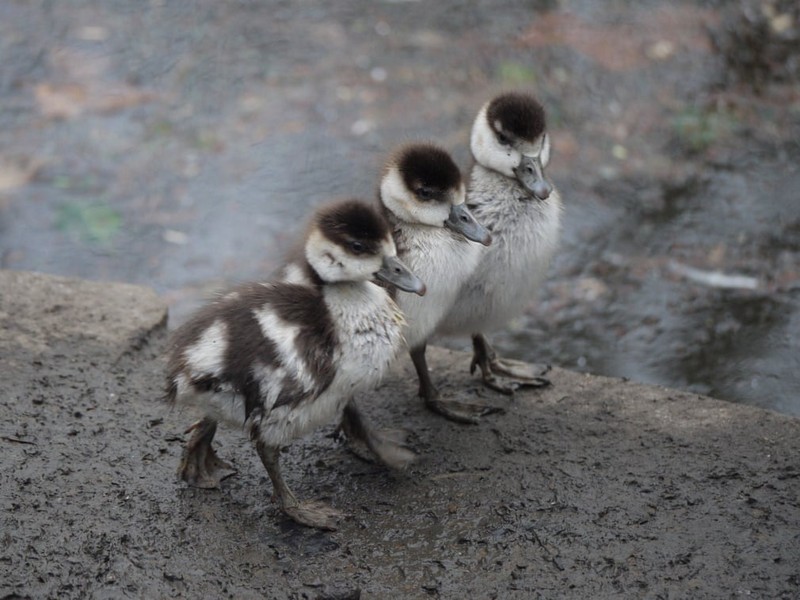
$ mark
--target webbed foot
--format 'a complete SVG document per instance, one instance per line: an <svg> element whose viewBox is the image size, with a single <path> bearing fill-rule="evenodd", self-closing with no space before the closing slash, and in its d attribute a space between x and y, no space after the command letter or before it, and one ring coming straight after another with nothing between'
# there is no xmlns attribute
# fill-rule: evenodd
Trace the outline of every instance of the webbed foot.
<svg viewBox="0 0 800 600"><path fill-rule="evenodd" d="M500 413L501 414L505 412L503 408L490 405L442 399L437 391L434 393L422 397L427 408L451 421L464 424L476 424L480 422L480 418L492 414Z"/></svg>
<svg viewBox="0 0 800 600"><path fill-rule="evenodd" d="M278 502L283 512L294 521L302 525L328 531L333 531L337 529L336 521L343 516L340 512L321 502L315 501L299 501L283 479L280 468L280 447L267 445L262 440L257 439L255 444L257 452L263 463L273 484L273 500Z"/></svg>
<svg viewBox="0 0 800 600"><path fill-rule="evenodd" d="M358 457L369 462L375 457L383 464L393 469L402 470L417 458L416 454L406 447L407 432L399 429L387 429L379 430L373 429L366 419L360 412L352 400L345 408L342 419L341 427L347 439L349 449Z"/></svg>
<svg viewBox="0 0 800 600"><path fill-rule="evenodd" d="M550 365L541 365L510 359L499 358L493 348L482 334L475 334L472 339L474 352L470 367L470 373L474 373L476 368L480 367L483 383L488 387L506 395L512 395L518 389L524 387L545 387L551 384L545 376L550 369Z"/></svg>
<svg viewBox="0 0 800 600"><path fill-rule="evenodd" d="M427 408L433 412L451 421L463 424L477 424L481 417L496 413L505 412L502 408L484 404L480 404L448 399L442 399L438 390L431 380L425 356L426 344L422 344L409 352L419 379L419 395L423 400Z"/></svg>
<svg viewBox="0 0 800 600"><path fill-rule="evenodd" d="M193 433L184 450L178 472L179 477L191 486L206 489L218 488L222 480L236 473L235 469L229 464L218 457L211 444L216 431L217 422L207 417L190 426L185 433Z"/></svg>
<svg viewBox="0 0 800 600"><path fill-rule="evenodd" d="M343 517L342 513L323 503L318 501L306 501L282 507L283 512L294 521L302 525L326 531L337 531L337 521Z"/></svg>

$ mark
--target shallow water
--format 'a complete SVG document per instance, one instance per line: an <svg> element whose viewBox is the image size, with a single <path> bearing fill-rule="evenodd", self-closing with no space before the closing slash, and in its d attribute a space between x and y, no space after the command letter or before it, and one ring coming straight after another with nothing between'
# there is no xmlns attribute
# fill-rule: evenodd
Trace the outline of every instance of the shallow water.
<svg viewBox="0 0 800 600"><path fill-rule="evenodd" d="M497 339L508 352L532 360L547 361L589 372L610 374L685 389L800 415L800 387L797 374L800 363L800 289L795 278L797 273L800 174L797 151L787 162L766 161L739 169L707 171L683 191L671 194L668 203L649 211L636 204L642 197L654 195L651 182L602 184L599 190L617 200L617 208L599 212L568 208L565 247L556 270L573 276L550 282L544 302L517 323L515 332L502 334ZM727 264L742 265L731 270L745 275L735 279L712 279ZM706 268L687 270L686 265L704 263L693 257L706 254ZM715 287L720 284L754 284L755 289ZM584 235L573 235L585 227Z"/></svg>
<svg viewBox="0 0 800 600"><path fill-rule="evenodd" d="M720 30L730 9L720 3L613 2L475 3L468 12L455 3L343 2L324 6L308 2L218 4L200 0L186 4L152 2L139 11L119 3L9 2L0 6L0 50L4 66L0 81L0 255L3 267L140 283L155 287L170 302L173 324L224 284L270 273L311 207L337 195L372 196L380 164L391 147L411 139L432 139L446 146L465 167L469 125L479 106L495 92L512 87L535 88L546 106L555 149L550 175L565 196L564 244L546 285L527 313L493 338L500 350L526 359L704 392L714 396L800 414L799 353L800 322L800 102L795 84L774 81L757 93L730 75L706 32Z"/></svg>

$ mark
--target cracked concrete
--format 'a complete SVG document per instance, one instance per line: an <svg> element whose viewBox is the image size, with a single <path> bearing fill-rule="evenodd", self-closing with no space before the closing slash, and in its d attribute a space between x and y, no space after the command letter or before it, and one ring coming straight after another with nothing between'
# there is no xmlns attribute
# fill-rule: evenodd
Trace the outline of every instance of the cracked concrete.
<svg viewBox="0 0 800 600"><path fill-rule="evenodd" d="M434 349L431 364L446 393L483 397L507 408L475 427L457 426L425 411L416 396L411 367L403 361L380 389L358 400L376 425L408 428L419 459L406 473L391 473L352 455L324 429L292 445L285 454L285 474L299 495L326 500L349 515L337 532L326 534L302 528L284 519L270 501L270 484L254 452L241 432L223 428L218 436L220 454L240 471L217 491L187 489L174 478L185 428L194 415L169 410L160 403L166 308L150 290L129 285L91 282L19 272L0 272L0 371L3 381L0 414L2 537L0 556L0 598L230 597L235 598L411 598L420 597L545 598L630 597L653 598L753 597L794 598L800 594L799 419L674 390L555 369L550 388L519 394L511 401L482 390L468 373L465 354Z"/></svg>

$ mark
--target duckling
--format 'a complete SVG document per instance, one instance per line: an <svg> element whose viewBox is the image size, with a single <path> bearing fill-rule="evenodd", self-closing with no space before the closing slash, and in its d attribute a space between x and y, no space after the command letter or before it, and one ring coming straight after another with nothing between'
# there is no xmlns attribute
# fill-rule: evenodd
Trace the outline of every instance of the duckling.
<svg viewBox="0 0 800 600"><path fill-rule="evenodd" d="M449 309L462 285L468 280L480 261L482 248L492 243L490 233L476 221L465 204L465 188L459 169L447 151L433 144L416 144L403 146L393 152L386 164L379 186L378 199L384 215L391 226L398 256L427 283L427 293L421 303L409 295L398 297L397 302L406 318L405 336L419 381L419 394L429 409L451 419L465 421L463 403L441 399L431 379L425 356L427 341ZM395 431L374 431L352 401L345 410L342 428L349 440L363 444L385 464L392 467L401 466L408 458L407 450L402 446L402 435ZM479 407L483 413L492 411L487 407Z"/></svg>
<svg viewBox="0 0 800 600"><path fill-rule="evenodd" d="M459 169L447 151L433 144L412 144L399 149L389 159L380 183L379 200L384 216L391 226L399 258L426 282L427 290L425 298L404 296L397 300L407 319L405 334L409 348L414 349L425 343L452 304L459 290L476 268L482 254L482 247L472 241L488 247L491 243L491 237L487 229L478 223L465 204L465 189Z"/></svg>
<svg viewBox="0 0 800 600"><path fill-rule="evenodd" d="M476 221L465 205L465 188L460 171L447 151L435 145L416 143L399 148L389 158L379 185L379 202L385 217L390 224L399 256L427 285L426 297L419 302L409 295L398 296L397 301L407 321L404 333L419 380L419 394L431 410L452 419L461 420L461 402L442 400L430 377L425 357L427 341L452 304L459 289L469 278L480 260L483 245L487 246L492 242L488 231ZM386 464L394 467L398 434L392 431L388 440L380 432L372 431L352 402L346 411L342 426L349 439L362 442Z"/></svg>
<svg viewBox="0 0 800 600"><path fill-rule="evenodd" d="M319 503L298 501L283 479L279 465L280 447L339 416L353 393L377 384L403 345L404 318L386 289L373 283L374 278L401 290L423 295L426 287L398 258L389 226L374 207L354 199L323 206L313 217L304 240L304 253L291 270L296 282L278 278L269 282L244 284L199 311L174 333L168 357L167 400L176 403L203 408L206 416L188 429L191 433L177 474L191 486L213 489L233 470L215 453L212 444L219 419L245 428L273 484L274 495L284 513L300 524L333 531L339 512Z"/></svg>
<svg viewBox="0 0 800 600"><path fill-rule="evenodd" d="M492 234L493 244L482 256L479 266L461 288L450 311L440 324L437 332L446 335L472 334L474 352L470 372L480 367L483 381L487 386L503 393L510 394L521 385L540 386L549 384L544 376L549 367L502 359L497 356L483 332L500 327L522 312L529 303L545 275L559 242L562 205L560 194L547 178L544 171L550 161L551 145L546 129L545 110L536 98L527 93L511 92L495 97L481 108L472 127L470 144L475 163L471 170L466 204L476 217ZM510 378L504 381L499 376Z"/></svg>
<svg viewBox="0 0 800 600"><path fill-rule="evenodd" d="M398 302L407 319L406 336L411 358L419 379L419 393L428 408L448 418L460 420L459 402L451 400L442 400L430 377L425 355L427 342L452 305L460 288L469 280L482 256L482 247L491 245L491 234L477 222L465 204L465 188L460 171L447 151L431 144L416 144L399 149L389 160L380 184L379 199L385 216L391 225L399 256L429 284L428 294L422 303L407 296L399 298Z"/></svg>

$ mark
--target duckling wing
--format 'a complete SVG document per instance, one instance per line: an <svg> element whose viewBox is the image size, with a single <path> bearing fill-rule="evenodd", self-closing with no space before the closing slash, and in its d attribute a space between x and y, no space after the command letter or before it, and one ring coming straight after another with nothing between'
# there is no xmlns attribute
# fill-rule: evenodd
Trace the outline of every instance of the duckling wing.
<svg viewBox="0 0 800 600"><path fill-rule="evenodd" d="M218 302L205 307L175 333L170 353L168 377L168 397L174 398L183 392L232 392L243 410L238 414L246 422L256 411L266 416L277 406L295 406L320 394L330 385L334 375L335 331L319 291L314 287L280 283L256 284L240 287L226 295Z"/></svg>

